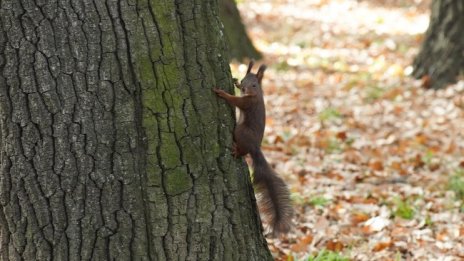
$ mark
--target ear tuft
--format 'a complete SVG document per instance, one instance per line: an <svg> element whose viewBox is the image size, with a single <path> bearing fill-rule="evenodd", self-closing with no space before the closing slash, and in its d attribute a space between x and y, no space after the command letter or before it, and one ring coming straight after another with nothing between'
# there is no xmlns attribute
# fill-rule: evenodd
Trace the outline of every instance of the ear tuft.
<svg viewBox="0 0 464 261"><path fill-rule="evenodd" d="M259 68L257 73L257 77L260 84L262 80L262 79L264 75L264 72L266 69L267 68L266 65L262 64Z"/></svg>
<svg viewBox="0 0 464 261"><path fill-rule="evenodd" d="M247 75L248 74L250 73L252 68L254 64L254 61L252 60L250 60L247 71Z"/></svg>

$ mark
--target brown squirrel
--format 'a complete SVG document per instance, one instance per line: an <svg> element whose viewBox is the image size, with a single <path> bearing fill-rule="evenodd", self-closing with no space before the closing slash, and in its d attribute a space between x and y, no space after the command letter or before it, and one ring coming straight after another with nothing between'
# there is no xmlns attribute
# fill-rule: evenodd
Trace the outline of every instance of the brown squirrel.
<svg viewBox="0 0 464 261"><path fill-rule="evenodd" d="M249 153L253 162L253 185L258 192L260 197L258 197L260 209L268 220L270 224L273 235L289 232L292 222L293 210L291 204L289 190L284 182L268 164L260 148L263 137L265 126L265 107L261 85L266 65L261 65L256 74L252 73L253 61L249 63L246 75L240 84L235 78L235 84L241 91L241 97L231 95L220 89L214 89L214 92L220 97L226 100L230 105L238 107L240 111L239 119L234 131L234 138L233 155L236 157L244 156Z"/></svg>

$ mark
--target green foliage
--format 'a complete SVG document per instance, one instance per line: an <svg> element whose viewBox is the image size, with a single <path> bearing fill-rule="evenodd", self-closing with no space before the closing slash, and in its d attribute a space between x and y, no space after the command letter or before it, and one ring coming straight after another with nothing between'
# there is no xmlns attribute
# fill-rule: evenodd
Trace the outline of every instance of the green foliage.
<svg viewBox="0 0 464 261"><path fill-rule="evenodd" d="M284 60L285 61L282 61L273 66L276 69L274 70L281 71L288 71L290 69L290 65Z"/></svg>
<svg viewBox="0 0 464 261"><path fill-rule="evenodd" d="M293 192L290 197L291 197L292 202L293 202L298 205L304 205L306 201L304 196L299 193L295 192Z"/></svg>
<svg viewBox="0 0 464 261"><path fill-rule="evenodd" d="M455 172L450 178L450 180L448 182L448 188L453 191L454 191L457 198L461 200L464 200L464 169L459 169L455 171Z"/></svg>
<svg viewBox="0 0 464 261"><path fill-rule="evenodd" d="M306 41L301 41L297 43L298 46L303 49L304 47L305 49L308 45L308 42Z"/></svg>
<svg viewBox="0 0 464 261"><path fill-rule="evenodd" d="M338 153L342 151L342 146L341 142L337 139L333 138L331 138L328 140L327 147L325 149L326 152L330 154L334 153Z"/></svg>
<svg viewBox="0 0 464 261"><path fill-rule="evenodd" d="M385 92L385 90L384 89L377 86L368 86L366 90L367 94L366 95L366 101L368 102L372 102L377 100L383 96Z"/></svg>
<svg viewBox="0 0 464 261"><path fill-rule="evenodd" d="M349 137L345 140L345 144L349 147L353 145L352 144L355 142L355 138L353 137Z"/></svg>
<svg viewBox="0 0 464 261"><path fill-rule="evenodd" d="M342 117L341 113L339 111L332 107L329 107L320 112L318 116L321 121L330 121L338 119Z"/></svg>
<svg viewBox="0 0 464 261"><path fill-rule="evenodd" d="M281 136L285 142L286 141L287 141L294 136L292 132L287 130L285 131L283 131L281 135Z"/></svg>
<svg viewBox="0 0 464 261"><path fill-rule="evenodd" d="M315 207L322 207L327 205L330 204L331 200L322 196L314 196L310 198L306 197L299 193L292 193L291 196L291 201L298 205L306 205L308 204Z"/></svg>
<svg viewBox="0 0 464 261"><path fill-rule="evenodd" d="M427 215L425 219L425 225L429 227L433 226L433 222L430 215Z"/></svg>
<svg viewBox="0 0 464 261"><path fill-rule="evenodd" d="M415 212L411 205L408 202L398 198L396 198L394 199L395 209L396 209L394 213L395 216L400 217L404 219L408 219L409 220L413 218L415 214Z"/></svg>
<svg viewBox="0 0 464 261"><path fill-rule="evenodd" d="M316 255L318 256L311 256L306 260L309 261L349 261L350 259L341 255L339 253L323 249Z"/></svg>
<svg viewBox="0 0 464 261"><path fill-rule="evenodd" d="M330 199L328 199L322 196L316 196L314 197L313 197L307 202L311 205L316 207L317 206L321 206L321 207L326 205L330 203L331 202Z"/></svg>
<svg viewBox="0 0 464 261"><path fill-rule="evenodd" d="M423 162L427 165L431 165L432 161L434 157L434 155L433 151L429 150L427 150L425 154L426 155L423 155L421 159L422 159Z"/></svg>

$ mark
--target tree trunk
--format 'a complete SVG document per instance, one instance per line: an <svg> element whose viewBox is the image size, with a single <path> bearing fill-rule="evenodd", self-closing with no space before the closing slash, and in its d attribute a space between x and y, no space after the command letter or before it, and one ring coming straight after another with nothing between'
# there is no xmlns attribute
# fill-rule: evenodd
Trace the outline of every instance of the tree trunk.
<svg viewBox="0 0 464 261"><path fill-rule="evenodd" d="M244 25L242 22L239 11L236 5L235 0L219 0L219 12L222 23L223 21L225 36L226 36L229 52L229 59L237 59L238 61L242 61L246 58L255 59L259 59L262 57L259 51L257 51L249 37L247 33Z"/></svg>
<svg viewBox="0 0 464 261"><path fill-rule="evenodd" d="M262 231L246 166L243 161L233 160L228 149L232 143L233 113L224 102L218 100L211 90L214 85L232 89L231 75L224 54L224 41L221 37L216 1L109 0L105 1L81 0L34 1L30 0L0 0L0 260L262 260L271 259Z"/></svg>
<svg viewBox="0 0 464 261"><path fill-rule="evenodd" d="M430 79L430 83L429 87L436 89L444 87L448 84L456 81L457 76L464 72L464 2L457 0L437 0L432 1L430 25L426 33L425 40L419 54L414 61L414 76L418 78L426 76Z"/></svg>

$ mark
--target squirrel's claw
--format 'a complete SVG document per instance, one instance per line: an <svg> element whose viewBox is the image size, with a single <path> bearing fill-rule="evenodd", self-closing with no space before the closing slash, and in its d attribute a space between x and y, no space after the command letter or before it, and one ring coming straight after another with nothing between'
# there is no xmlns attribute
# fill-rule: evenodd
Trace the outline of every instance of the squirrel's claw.
<svg viewBox="0 0 464 261"><path fill-rule="evenodd" d="M232 146L232 154L234 157L235 158L240 158L242 156L240 152L236 143L234 142Z"/></svg>
<svg viewBox="0 0 464 261"><path fill-rule="evenodd" d="M235 86L240 89L241 87L241 86L237 78L234 78L232 79Z"/></svg>
<svg viewBox="0 0 464 261"><path fill-rule="evenodd" d="M221 97L225 97L227 94L225 91L217 88L213 88L213 90L217 95Z"/></svg>

